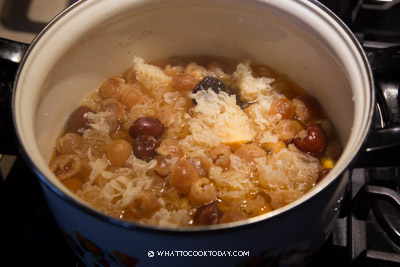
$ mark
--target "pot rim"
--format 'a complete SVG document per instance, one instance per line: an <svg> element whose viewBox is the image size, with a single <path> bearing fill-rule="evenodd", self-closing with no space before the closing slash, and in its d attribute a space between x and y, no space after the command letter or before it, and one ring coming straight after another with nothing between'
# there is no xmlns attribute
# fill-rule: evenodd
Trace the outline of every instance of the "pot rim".
<svg viewBox="0 0 400 267"><path fill-rule="evenodd" d="M25 54L20 64L14 80L14 85L12 99L12 110L13 120L15 127L17 140L21 154L29 166L39 178L43 186L44 185L60 198L80 211L95 218L99 219L103 222L110 223L115 226L131 230L140 230L161 232L170 234L181 233L201 233L205 231L224 231L246 227L250 227L254 224L261 223L272 220L276 220L283 216L285 216L291 211L302 207L332 186L334 180L338 179L349 167L365 141L370 129L373 113L373 109L375 101L373 75L366 56L362 47L354 35L341 19L325 6L316 0L302 1L298 3L305 6L310 9L313 7L319 10L320 14L328 15L334 22L339 29L343 31L350 38L352 46L354 45L362 60L368 77L368 82L370 90L370 95L369 112L366 123L365 128L360 134L360 141L352 155L353 157L349 161L347 167L330 174L299 199L283 207L265 214L250 218L246 220L224 224L201 226L175 227L164 227L148 225L125 221L109 216L70 197L49 180L36 165L23 145L23 141L19 132L16 116L16 94L18 83L24 64L35 46L51 27L67 14L79 6L90 1L86 0L79 0L64 10L48 23L44 29L35 37ZM269 0L261 0L264 2Z"/></svg>

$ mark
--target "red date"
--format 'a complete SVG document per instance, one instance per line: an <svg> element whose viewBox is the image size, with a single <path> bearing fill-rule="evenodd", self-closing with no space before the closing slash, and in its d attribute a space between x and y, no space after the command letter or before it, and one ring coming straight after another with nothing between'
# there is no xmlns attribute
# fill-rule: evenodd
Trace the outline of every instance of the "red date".
<svg viewBox="0 0 400 267"><path fill-rule="evenodd" d="M157 149L159 145L159 143L154 137L146 135L141 135L134 139L132 146L134 155L138 158L147 162L154 158Z"/></svg>
<svg viewBox="0 0 400 267"><path fill-rule="evenodd" d="M93 112L90 108L83 106L81 106L75 110L70 116L67 122L67 127L66 132L69 133L78 133L79 128L80 129L85 129L87 128L88 120L87 113L92 112Z"/></svg>
<svg viewBox="0 0 400 267"><path fill-rule="evenodd" d="M141 117L136 120L131 126L129 130L129 133L131 137L136 138L141 135L144 135L151 136L157 139L162 137L164 131L164 127L162 123L157 119L149 117Z"/></svg>
<svg viewBox="0 0 400 267"><path fill-rule="evenodd" d="M306 124L305 127L307 132L307 136L303 138L297 137L294 139L294 143L297 148L302 151L309 154L313 155L317 157L321 157L325 151L326 150L327 140L326 135L324 131L319 124Z"/></svg>
<svg viewBox="0 0 400 267"><path fill-rule="evenodd" d="M215 202L211 202L200 206L197 209L194 215L193 222L196 225L205 225L218 224L220 219L222 216L222 211L220 210Z"/></svg>

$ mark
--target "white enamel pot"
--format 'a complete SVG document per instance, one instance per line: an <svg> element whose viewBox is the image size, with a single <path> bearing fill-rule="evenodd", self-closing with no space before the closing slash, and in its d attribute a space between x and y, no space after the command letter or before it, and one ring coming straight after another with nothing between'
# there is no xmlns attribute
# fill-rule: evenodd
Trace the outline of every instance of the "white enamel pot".
<svg viewBox="0 0 400 267"><path fill-rule="evenodd" d="M278 0L99 0L78 2L56 17L37 37L30 46L20 65L15 82L13 101L13 117L18 140L26 160L40 179L43 191L58 223L72 247L88 266L98 264L151 266L160 265L203 266L207 264L222 266L244 265L254 263L290 265L305 264L322 246L335 224L348 180L348 169L368 134L374 103L372 75L364 52L350 31L328 10L316 1ZM284 207L261 216L230 224L177 229L171 229L138 225L121 221L103 214L84 204L58 181L48 168L55 142L68 116L88 93L96 88L105 78L121 73L131 67L133 56L140 56L149 62L177 55L213 55L252 59L285 74L304 88L322 104L336 128L344 145L343 154L330 174L302 198Z"/></svg>

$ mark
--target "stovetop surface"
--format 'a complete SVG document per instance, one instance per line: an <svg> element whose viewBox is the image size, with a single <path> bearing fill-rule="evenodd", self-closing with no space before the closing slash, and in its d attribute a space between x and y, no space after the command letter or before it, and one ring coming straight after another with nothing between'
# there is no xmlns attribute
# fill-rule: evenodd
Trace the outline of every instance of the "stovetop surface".
<svg viewBox="0 0 400 267"><path fill-rule="evenodd" d="M400 144L386 148L368 152L361 152L354 164L350 183L337 225L321 250L308 267L325 266L400 266L400 209L377 197L370 207L371 211L364 219L355 215L354 210L356 196L361 191L373 199L376 195L367 190L364 185L383 186L396 192L400 192ZM20 156L0 155L0 177L4 176L0 181L0 208L2 216L0 220L0 240L2 247L0 251L0 266L83 266L66 242L49 209L40 188L38 180ZM348 24L364 47L385 47L400 43L400 5L398 0L341 0L322 0L330 8ZM34 37L54 15L75 1L71 0L0 0L0 37L30 43ZM392 118L396 114L400 116L398 110L393 113L383 111L377 105L379 115L375 120L374 127L378 130L384 126L398 127L397 121ZM398 101L399 70L376 77L377 83L390 81L398 86L393 86ZM378 88L383 86L377 84Z"/></svg>

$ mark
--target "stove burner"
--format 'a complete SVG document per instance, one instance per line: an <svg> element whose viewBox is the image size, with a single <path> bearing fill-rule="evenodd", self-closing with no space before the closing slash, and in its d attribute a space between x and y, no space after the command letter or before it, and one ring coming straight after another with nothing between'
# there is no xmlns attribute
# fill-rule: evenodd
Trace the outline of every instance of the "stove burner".
<svg viewBox="0 0 400 267"><path fill-rule="evenodd" d="M390 266L394 266L400 264L400 238L399 231L400 205L399 184L398 178L400 173L398 168L375 168L371 169L357 169L352 180L352 185L356 187L352 192L357 193L352 202L353 204L349 219L348 227L350 227L352 256L354 262L365 263L383 264Z"/></svg>
<svg viewBox="0 0 400 267"><path fill-rule="evenodd" d="M390 239L395 243L397 247L400 247L400 222L399 220L400 216L400 212L398 208L395 208L395 205L390 204L385 201L381 201L377 200L374 206L373 211L377 218L378 222Z"/></svg>
<svg viewBox="0 0 400 267"><path fill-rule="evenodd" d="M384 193L389 196L383 198L390 199L391 200L378 200L383 197L378 197L378 198L373 205L372 210L380 226L390 239L395 243L396 251L400 253L400 194L399 196L400 188L400 168L380 168L369 170L367 179L371 181L368 183L378 186L379 191L382 187L387 189L387 192L378 191L379 194Z"/></svg>

